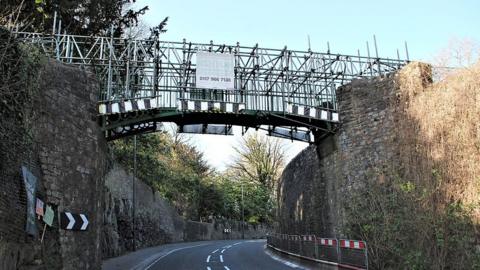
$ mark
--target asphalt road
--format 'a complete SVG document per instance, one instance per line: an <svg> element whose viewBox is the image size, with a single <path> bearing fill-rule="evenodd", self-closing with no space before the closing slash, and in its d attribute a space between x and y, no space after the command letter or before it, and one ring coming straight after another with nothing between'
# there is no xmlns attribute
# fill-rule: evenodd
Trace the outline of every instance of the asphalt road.
<svg viewBox="0 0 480 270"><path fill-rule="evenodd" d="M306 269L295 264L284 260L270 253L265 250L266 240L226 240L224 241L216 241L183 243L160 246L156 248L152 248L128 254L124 256L105 261L103 265L103 270L133 269L136 270L256 270L279 270Z"/></svg>

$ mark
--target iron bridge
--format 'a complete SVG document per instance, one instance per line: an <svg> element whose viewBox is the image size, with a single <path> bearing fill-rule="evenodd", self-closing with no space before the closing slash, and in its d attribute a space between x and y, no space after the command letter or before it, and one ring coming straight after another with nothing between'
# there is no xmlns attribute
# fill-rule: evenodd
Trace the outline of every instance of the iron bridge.
<svg viewBox="0 0 480 270"><path fill-rule="evenodd" d="M281 49L242 46L238 43L234 45L208 43L172 42L155 39L135 39L100 36L82 36L57 33L51 34L14 32L19 41L37 44L45 54L63 62L88 68L97 75L101 84L98 105L98 120L108 140L141 133L154 132L160 128L162 122L176 122L181 132L231 134L232 126L267 129L269 135L311 142L314 133L316 139L335 132L341 120L336 102L336 88L358 78L370 78L394 71L406 64L409 60L382 58L374 56L350 55L290 50L285 47ZM233 89L212 89L197 87L196 77L197 67L197 56L198 52L207 52L232 55L234 60L233 72L234 76Z"/></svg>

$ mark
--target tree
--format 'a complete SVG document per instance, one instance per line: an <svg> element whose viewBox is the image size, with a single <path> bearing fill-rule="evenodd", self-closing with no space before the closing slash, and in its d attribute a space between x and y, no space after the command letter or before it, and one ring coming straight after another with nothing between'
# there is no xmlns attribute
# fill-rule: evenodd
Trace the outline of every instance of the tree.
<svg viewBox="0 0 480 270"><path fill-rule="evenodd" d="M65 0L23 0L19 2L18 0L6 0L0 7L0 21L1 25L12 24L19 26L21 31L34 31L50 33L52 31L55 11L57 14L57 19L62 19L62 29L70 34L89 35L105 35L113 25L115 31L115 36L121 36L123 29L138 25L140 16L144 14L148 9L148 5L134 10L132 3L136 0L79 0L75 1Z"/></svg>
<svg viewBox="0 0 480 270"><path fill-rule="evenodd" d="M285 159L285 154L282 145L278 139L272 139L265 136L261 137L257 134L253 135L249 135L243 139L240 147L235 147L234 149L237 155L232 168L237 175L249 181L258 183L267 188L274 190L278 179L283 168Z"/></svg>
<svg viewBox="0 0 480 270"><path fill-rule="evenodd" d="M194 147L166 132L160 132L155 134L137 135L137 177L155 189L175 206L179 213L186 218L194 220L205 220L210 216L219 214L222 209L222 196L221 191L211 180L213 171L204 159L203 154ZM133 137L128 137L110 143L115 160L128 170L133 172Z"/></svg>
<svg viewBox="0 0 480 270"><path fill-rule="evenodd" d="M283 146L279 139L270 139L265 136L262 137L256 134L243 138L242 143L239 147L234 148L237 156L234 162L225 174L225 178L229 179L230 182L237 186L237 196L236 200L240 201L241 190L243 187L244 199L243 197L245 216L246 220L252 223L265 222L272 222L275 214L276 204L276 188L278 180L283 169L285 157Z"/></svg>
<svg viewBox="0 0 480 270"><path fill-rule="evenodd" d="M445 76L449 74L456 69L461 68L469 67L476 63L480 60L480 46L479 42L473 39L469 38L451 38L446 46L436 53L431 61L433 65L433 76L435 80L444 78Z"/></svg>

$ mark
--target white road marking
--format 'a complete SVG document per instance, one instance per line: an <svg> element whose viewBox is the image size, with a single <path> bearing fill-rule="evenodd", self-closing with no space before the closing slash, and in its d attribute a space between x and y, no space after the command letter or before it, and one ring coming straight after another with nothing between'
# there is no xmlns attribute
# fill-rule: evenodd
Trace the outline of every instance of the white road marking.
<svg viewBox="0 0 480 270"><path fill-rule="evenodd" d="M238 242L234 244L233 245L233 246L237 245L242 243L243 242Z"/></svg>
<svg viewBox="0 0 480 270"><path fill-rule="evenodd" d="M230 270L229 267L225 266L224 265L225 270Z"/></svg>
<svg viewBox="0 0 480 270"><path fill-rule="evenodd" d="M244 242L247 242L255 243L258 242L266 242L266 240L258 239L260 240L248 240Z"/></svg>
<svg viewBox="0 0 480 270"><path fill-rule="evenodd" d="M227 249L233 247L230 245L222 247L225 248Z"/></svg>
<svg viewBox="0 0 480 270"><path fill-rule="evenodd" d="M221 253L225 253L223 252L227 249L222 249Z"/></svg>
<svg viewBox="0 0 480 270"><path fill-rule="evenodd" d="M159 261L165 257L175 252L180 250L192 248L202 246L208 245L206 244L199 244L199 245L184 247L175 249L170 251L162 256L158 258L146 267L145 266L144 270L148 270L149 269ZM134 268L136 269L140 266L138 265Z"/></svg>
<svg viewBox="0 0 480 270"><path fill-rule="evenodd" d="M290 262L279 257L278 257L272 253L265 250L264 252L272 258L272 259L284 264L284 265L288 266L292 268L298 269L302 269L304 270L306 269L296 264Z"/></svg>
<svg viewBox="0 0 480 270"><path fill-rule="evenodd" d="M211 268L207 266L207 270L211 270Z"/></svg>
<svg viewBox="0 0 480 270"><path fill-rule="evenodd" d="M212 254L217 252L219 249L217 249L213 251Z"/></svg>
<svg viewBox="0 0 480 270"><path fill-rule="evenodd" d="M207 263L210 261L211 255L208 255L207 259L206 260Z"/></svg>
<svg viewBox="0 0 480 270"><path fill-rule="evenodd" d="M224 262L223 257L223 255L220 255L220 262L224 263L222 262Z"/></svg>

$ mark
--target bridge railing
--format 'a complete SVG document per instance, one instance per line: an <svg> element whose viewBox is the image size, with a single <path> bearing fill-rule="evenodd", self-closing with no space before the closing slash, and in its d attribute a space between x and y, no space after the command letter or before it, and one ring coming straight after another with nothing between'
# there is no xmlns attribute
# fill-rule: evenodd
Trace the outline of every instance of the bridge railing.
<svg viewBox="0 0 480 270"><path fill-rule="evenodd" d="M323 238L312 235L292 235L272 233L267 236L267 245L272 248L280 252L321 263L347 267L351 269L368 269L368 249L365 241L350 240L330 238Z"/></svg>
<svg viewBox="0 0 480 270"><path fill-rule="evenodd" d="M247 110L268 111L286 111L285 103L308 107L320 107L326 103L332 104L332 109L337 109L335 92L337 87L353 79L377 76L396 70L405 64L406 60L384 58L356 55L346 55L295 50L262 48L257 45L252 47L209 43L173 42L150 39L133 39L104 36L87 36L71 35L63 33L49 34L19 32L14 33L19 40L36 44L47 54L63 62L88 67L98 75L101 84L100 101L107 102L135 99L156 98L167 107L173 107L178 99L188 99L219 100L226 102L244 103ZM234 90L198 88L196 80L196 57L198 52L211 52L234 55Z"/></svg>

